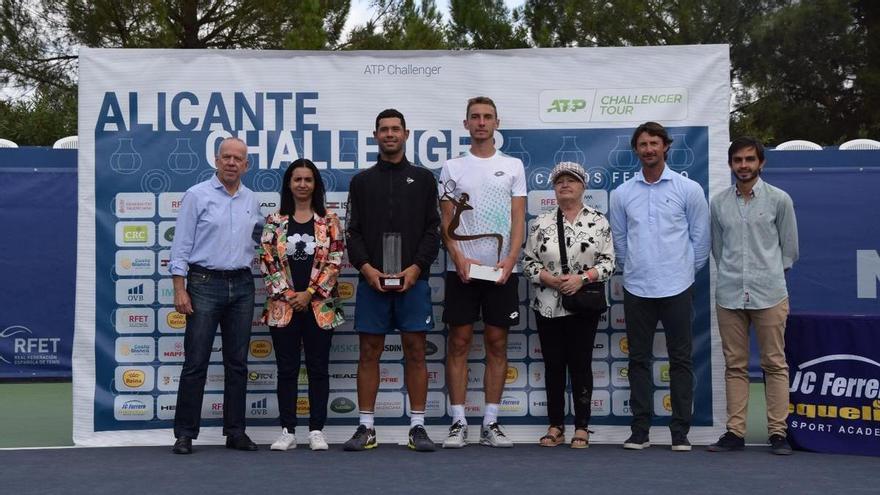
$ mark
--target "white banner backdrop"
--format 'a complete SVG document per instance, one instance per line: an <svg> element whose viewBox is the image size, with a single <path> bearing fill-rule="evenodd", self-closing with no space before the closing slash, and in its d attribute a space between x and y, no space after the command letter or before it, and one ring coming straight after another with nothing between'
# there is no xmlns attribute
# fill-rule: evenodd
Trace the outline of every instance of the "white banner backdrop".
<svg viewBox="0 0 880 495"><path fill-rule="evenodd" d="M502 128L496 135L498 149L523 161L528 179L528 217L555 206L548 180L549 169L559 160L583 163L591 178L587 201L606 212L609 192L640 167L628 144L634 126L651 119L663 123L674 139L668 158L669 167L698 181L708 193L730 184L726 160L729 101L729 61L727 45L700 46L509 50L505 51L279 52L192 50L81 50L80 59L78 255L74 358L74 443L89 446L170 444L178 377L182 365L185 318L175 312L167 264L177 210L184 190L213 174L213 153L221 138L234 134L248 142L251 166L243 181L259 193L264 214L277 208L282 174L287 165L300 156L312 159L322 171L329 207L343 216L348 184L354 174L376 162L377 146L372 138L375 116L384 108L397 108L405 115L410 133L406 157L438 174L444 160L466 151L470 141L462 124L467 98L483 94L495 99ZM594 347L593 442L621 442L629 433L627 350L620 275L609 283L610 309L601 323ZM510 331L508 382L501 405L502 420L514 441L534 442L546 427L543 367L533 316L527 306L532 288L520 280L522 323ZM723 363L711 308L709 269L698 274L695 293L694 357L696 382L692 442L708 443L724 430ZM352 327L358 274L348 265L339 279L349 321L335 332L331 357L331 392L327 436L332 443L347 440L357 421L355 377L359 343ZM249 360L248 431L258 444L270 442L278 433L274 356L268 329L257 322L265 294L256 265L253 270L257 296ZM399 337L389 336L383 358L376 418L380 442L402 442L409 426ZM449 421L445 388L445 329L438 319L442 308L445 259L441 251L430 277L438 325L428 336L429 368L428 429L435 439L442 438ZM221 442L222 378L219 337L207 379L200 444ZM668 363L662 329L654 340L655 426L664 424L670 414ZM470 389L466 409L473 425L482 414L483 348L478 334L470 358ZM308 417L307 381L301 372L299 416ZM655 442L668 441L668 429L656 426L651 434Z"/></svg>

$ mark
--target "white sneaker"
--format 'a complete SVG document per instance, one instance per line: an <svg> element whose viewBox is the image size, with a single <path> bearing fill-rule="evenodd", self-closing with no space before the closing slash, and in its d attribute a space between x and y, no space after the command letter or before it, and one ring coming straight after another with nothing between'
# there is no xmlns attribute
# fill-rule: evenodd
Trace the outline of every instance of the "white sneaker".
<svg viewBox="0 0 880 495"><path fill-rule="evenodd" d="M289 449L296 449L296 439L294 434L288 432L287 428L283 428L281 434L275 442L270 445L270 450L277 451L285 451Z"/></svg>
<svg viewBox="0 0 880 495"><path fill-rule="evenodd" d="M480 444L500 448L509 448L514 446L513 442L507 438L501 427L497 422L494 422L482 427L481 431Z"/></svg>
<svg viewBox="0 0 880 495"><path fill-rule="evenodd" d="M324 436L323 432L320 430L313 430L309 432L309 443L311 451L328 450L329 447Z"/></svg>
<svg viewBox="0 0 880 495"><path fill-rule="evenodd" d="M467 444L466 440L468 428L467 424L457 420L452 426L450 426L448 435L441 446L444 448L461 448L466 446Z"/></svg>

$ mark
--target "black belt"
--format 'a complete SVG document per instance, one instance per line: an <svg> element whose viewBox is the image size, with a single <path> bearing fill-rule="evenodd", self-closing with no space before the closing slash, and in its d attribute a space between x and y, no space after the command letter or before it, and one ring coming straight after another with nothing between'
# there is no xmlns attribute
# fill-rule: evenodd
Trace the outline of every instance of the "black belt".
<svg viewBox="0 0 880 495"><path fill-rule="evenodd" d="M235 278L240 277L246 274L250 274L250 268L243 268L232 270L216 270L203 267L199 265L192 264L188 266L190 272L207 274L213 276L223 278Z"/></svg>

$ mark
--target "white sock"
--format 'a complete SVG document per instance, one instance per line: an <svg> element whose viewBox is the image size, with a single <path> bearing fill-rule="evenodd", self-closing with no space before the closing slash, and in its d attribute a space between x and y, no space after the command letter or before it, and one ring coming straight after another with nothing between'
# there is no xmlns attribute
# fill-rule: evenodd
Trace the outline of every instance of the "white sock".
<svg viewBox="0 0 880 495"><path fill-rule="evenodd" d="M483 422L483 426L488 426L489 424L497 422L498 416L499 404L495 403L487 403L485 405Z"/></svg>
<svg viewBox="0 0 880 495"><path fill-rule="evenodd" d="M359 421L361 425L363 425L369 429L372 429L374 426L374 411L359 411Z"/></svg>
<svg viewBox="0 0 880 495"><path fill-rule="evenodd" d="M451 414L453 418L453 424L456 422L461 422L462 424L466 424L465 409L463 404L459 404L457 405L451 405Z"/></svg>
<svg viewBox="0 0 880 495"><path fill-rule="evenodd" d="M411 413L411 420L410 427L420 426L424 426L425 422L425 411L417 411L413 410Z"/></svg>

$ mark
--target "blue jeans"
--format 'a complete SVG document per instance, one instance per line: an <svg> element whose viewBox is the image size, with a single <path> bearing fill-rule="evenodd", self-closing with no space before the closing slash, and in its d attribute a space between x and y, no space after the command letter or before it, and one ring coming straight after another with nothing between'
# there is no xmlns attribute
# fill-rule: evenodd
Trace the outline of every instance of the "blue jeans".
<svg viewBox="0 0 880 495"><path fill-rule="evenodd" d="M321 329L316 322L310 306L305 312L295 312L288 326L282 328L270 327L275 353L278 371L277 392L281 426L293 434L297 424L296 410L297 406L299 371L301 363L301 348L305 349L305 358L308 377L308 393L310 409L309 430L322 430L326 422L329 391L329 356L333 331Z"/></svg>
<svg viewBox="0 0 880 495"><path fill-rule="evenodd" d="M192 301L193 313L187 316L184 342L185 360L180 378L175 414L174 429L175 436L198 437L205 383L213 342L218 324L221 330L224 373L224 393L223 434L229 436L243 434L245 430L245 411L247 376L247 359L255 299L254 290L254 281L249 269L229 271L213 271L191 265L187 279L187 291Z"/></svg>

